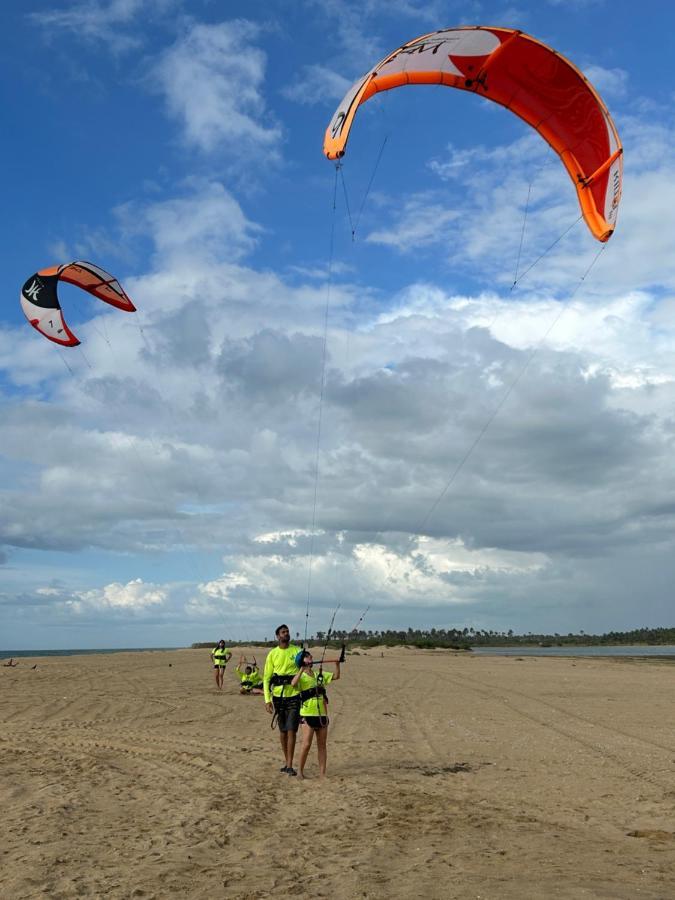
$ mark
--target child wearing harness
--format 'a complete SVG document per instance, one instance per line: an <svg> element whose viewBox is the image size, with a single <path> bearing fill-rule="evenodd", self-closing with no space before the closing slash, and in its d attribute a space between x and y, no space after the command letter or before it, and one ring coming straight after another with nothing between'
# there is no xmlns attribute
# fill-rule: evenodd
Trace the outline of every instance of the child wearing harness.
<svg viewBox="0 0 675 900"><path fill-rule="evenodd" d="M300 712L303 729L303 740L300 756L299 771L300 777L304 778L304 768L316 732L317 749L319 768L319 777L324 778L326 774L328 725L326 685L340 679L340 660L334 660L335 674L323 672L321 665L318 674L313 671L313 658L309 651L304 650L297 653L296 664L300 670L290 683L300 691Z"/></svg>
<svg viewBox="0 0 675 900"><path fill-rule="evenodd" d="M240 694L259 694L263 693L263 680L258 668L255 658L250 664L242 654L237 666L235 667L235 671L240 678L241 683Z"/></svg>

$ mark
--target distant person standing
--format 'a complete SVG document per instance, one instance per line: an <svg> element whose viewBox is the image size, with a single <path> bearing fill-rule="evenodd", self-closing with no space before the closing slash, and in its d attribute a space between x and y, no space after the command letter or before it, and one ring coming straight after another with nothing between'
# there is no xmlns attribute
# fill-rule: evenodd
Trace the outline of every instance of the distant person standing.
<svg viewBox="0 0 675 900"><path fill-rule="evenodd" d="M227 663L231 656L231 651L225 646L225 642L222 638L211 652L212 659L214 670L214 676L218 690L222 690L223 686L224 675Z"/></svg>
<svg viewBox="0 0 675 900"><path fill-rule="evenodd" d="M268 653L265 663L263 677L264 698L267 710L273 716L272 725L278 724L281 748L284 756L284 764L279 771L295 777L297 773L293 766L296 738L300 722L300 700L298 688L291 685L293 678L299 671L295 659L302 649L290 643L290 632L287 625L282 624L274 631L279 645Z"/></svg>

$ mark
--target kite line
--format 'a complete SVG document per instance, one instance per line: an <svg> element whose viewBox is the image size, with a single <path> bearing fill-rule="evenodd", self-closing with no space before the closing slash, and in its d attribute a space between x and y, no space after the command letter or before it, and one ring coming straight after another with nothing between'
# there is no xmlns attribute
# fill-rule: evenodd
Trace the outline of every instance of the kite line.
<svg viewBox="0 0 675 900"><path fill-rule="evenodd" d="M306 645L307 641L312 582L312 578L315 544L315 534L318 499L318 492L320 469L320 458L323 412L326 378L328 324L332 287L337 199L338 177L342 167L338 161L335 166L335 174L332 193L332 202L328 265L325 307L324 312L322 357L315 453L313 500L310 539L310 547L307 582L307 599L305 615L305 623L303 644Z"/></svg>

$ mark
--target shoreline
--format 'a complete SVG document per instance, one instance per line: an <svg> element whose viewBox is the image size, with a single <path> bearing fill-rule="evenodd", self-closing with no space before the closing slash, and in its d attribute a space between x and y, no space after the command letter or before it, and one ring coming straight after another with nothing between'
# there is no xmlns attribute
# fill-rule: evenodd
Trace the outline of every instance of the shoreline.
<svg viewBox="0 0 675 900"><path fill-rule="evenodd" d="M521 654L526 657L547 658L623 659L675 661L675 645L634 644L583 644L542 647L535 645L501 645L490 647L478 646L458 649L453 647L418 647L409 644L364 646L355 641L352 650L347 642L347 655L366 655L370 652L398 651L426 653L444 653L458 655L474 655L486 657L509 657ZM0 661L12 658L46 659L84 655L98 655L126 653L190 651L201 652L208 648L187 646L165 647L79 648L52 650L0 650ZM640 647L657 649L662 646L673 652L667 653L624 653L619 651ZM233 644L231 648L235 653L239 649L254 649L259 652L268 652L271 647L255 644ZM583 652L576 653L577 649Z"/></svg>
<svg viewBox="0 0 675 900"><path fill-rule="evenodd" d="M66 657L82 655L101 655L111 653L168 652L175 650L190 649L181 647L140 647L138 648L79 648L56 650L41 649L37 650L0 650L0 660L15 658L21 659L25 658L44 659Z"/></svg>

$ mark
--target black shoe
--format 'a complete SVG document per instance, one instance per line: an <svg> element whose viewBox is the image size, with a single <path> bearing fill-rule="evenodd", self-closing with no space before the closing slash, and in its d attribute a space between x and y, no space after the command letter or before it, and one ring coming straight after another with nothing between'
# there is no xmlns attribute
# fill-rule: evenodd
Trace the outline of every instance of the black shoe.
<svg viewBox="0 0 675 900"><path fill-rule="evenodd" d="M287 767L286 772L289 776L297 776L297 771L291 767Z"/></svg>
<svg viewBox="0 0 675 900"><path fill-rule="evenodd" d="M287 766L284 766L279 769L280 773L288 773L289 769Z"/></svg>

